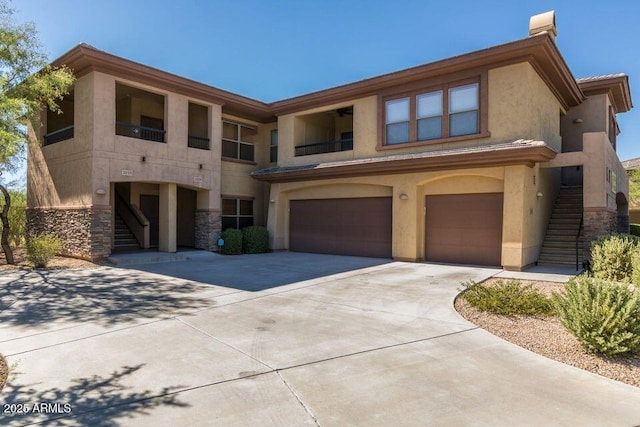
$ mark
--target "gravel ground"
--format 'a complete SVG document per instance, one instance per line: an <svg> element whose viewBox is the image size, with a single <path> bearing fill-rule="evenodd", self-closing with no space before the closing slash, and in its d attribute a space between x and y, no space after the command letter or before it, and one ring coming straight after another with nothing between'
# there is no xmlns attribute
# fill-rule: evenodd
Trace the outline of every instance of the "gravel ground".
<svg viewBox="0 0 640 427"><path fill-rule="evenodd" d="M6 259L4 253L0 249L0 271L6 271L30 269L34 269L34 265L26 259L26 254L23 248L14 249L14 259L16 262L15 266L6 264ZM91 268L95 268L100 266L91 262L79 259L66 257L55 256L50 262L47 269Z"/></svg>
<svg viewBox="0 0 640 427"><path fill-rule="evenodd" d="M619 381L635 386L640 388L640 354L623 356L613 358L589 353L583 349L576 338L566 331L557 317L540 317L522 316L512 317L496 315L487 312L483 312L467 303L463 298L456 298L455 307L464 318L490 332L510 342L546 357ZM564 283L520 281L524 285L530 285L544 294L549 295L554 291L562 291ZM497 279L491 279L483 283L489 285L496 283Z"/></svg>
<svg viewBox="0 0 640 427"><path fill-rule="evenodd" d="M6 382L8 375L8 366L6 361L2 355L0 355L0 390L1 392Z"/></svg>

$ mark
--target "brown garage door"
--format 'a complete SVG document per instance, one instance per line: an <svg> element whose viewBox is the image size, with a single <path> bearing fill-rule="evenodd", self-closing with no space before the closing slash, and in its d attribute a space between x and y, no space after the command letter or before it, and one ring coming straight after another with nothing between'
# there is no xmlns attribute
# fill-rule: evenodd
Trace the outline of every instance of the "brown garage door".
<svg viewBox="0 0 640 427"><path fill-rule="evenodd" d="M501 265L502 227L503 193L489 193L482 194L446 195L426 196L426 259L430 261L497 266Z"/></svg>
<svg viewBox="0 0 640 427"><path fill-rule="evenodd" d="M392 210L392 199L388 197L370 198L305 200L294 200L290 202L290 251L391 258Z"/></svg>

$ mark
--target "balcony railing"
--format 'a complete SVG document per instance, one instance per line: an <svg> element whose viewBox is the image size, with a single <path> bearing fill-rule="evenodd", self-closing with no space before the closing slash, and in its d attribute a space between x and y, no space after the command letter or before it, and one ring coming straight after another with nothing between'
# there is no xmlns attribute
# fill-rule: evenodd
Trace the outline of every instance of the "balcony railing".
<svg viewBox="0 0 640 427"><path fill-rule="evenodd" d="M70 139L74 137L74 126L73 125L66 127L47 134L44 137L44 146L50 145L59 142Z"/></svg>
<svg viewBox="0 0 640 427"><path fill-rule="evenodd" d="M353 139L343 139L337 141L308 144L297 146L295 148L295 157L302 156L318 154L335 152L348 151L353 150Z"/></svg>
<svg viewBox="0 0 640 427"><path fill-rule="evenodd" d="M165 142L165 130L141 126L123 122L115 122L115 131L117 135L126 136L156 142Z"/></svg>
<svg viewBox="0 0 640 427"><path fill-rule="evenodd" d="M206 150L210 150L210 142L209 138L199 137L191 135L188 135L188 147Z"/></svg>

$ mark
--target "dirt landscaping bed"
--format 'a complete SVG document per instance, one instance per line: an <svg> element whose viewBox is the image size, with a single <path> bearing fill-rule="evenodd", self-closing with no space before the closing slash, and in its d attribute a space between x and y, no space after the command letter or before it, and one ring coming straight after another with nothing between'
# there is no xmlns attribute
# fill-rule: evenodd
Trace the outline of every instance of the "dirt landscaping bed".
<svg viewBox="0 0 640 427"><path fill-rule="evenodd" d="M1 392L3 388L6 383L8 375L8 366L6 361L2 355L0 355L0 390Z"/></svg>
<svg viewBox="0 0 640 427"><path fill-rule="evenodd" d="M4 254L0 249L0 271L6 271L30 269L34 269L33 264L28 261L26 257L26 251L22 248L18 248L14 250L14 259L16 263L15 265L10 265L6 263L6 259ZM87 268L95 268L100 265L91 262L74 258L55 256L50 262L47 269L52 269Z"/></svg>
<svg viewBox="0 0 640 427"><path fill-rule="evenodd" d="M487 312L483 312L469 304L464 298L458 297L455 302L455 308L464 318L486 330L506 340L543 356L619 381L635 386L640 388L640 354L617 357L608 357L587 352L582 348L577 339L566 330L556 316L543 317L523 316L510 317L497 315ZM565 287L563 283L520 281L523 286L530 285L535 289L546 295L550 296L553 291L560 291ZM489 286L496 283L498 279L490 279L482 284Z"/></svg>

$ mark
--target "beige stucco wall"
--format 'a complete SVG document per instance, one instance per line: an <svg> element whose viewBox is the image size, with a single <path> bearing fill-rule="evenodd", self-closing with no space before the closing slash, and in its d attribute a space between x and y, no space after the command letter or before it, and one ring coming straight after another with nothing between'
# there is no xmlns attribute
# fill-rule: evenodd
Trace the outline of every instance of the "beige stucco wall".
<svg viewBox="0 0 640 427"><path fill-rule="evenodd" d="M254 225L266 225L266 215L268 200L269 184L254 179L249 175L253 171L258 170L269 166L269 151L271 131L277 128L277 123L262 124L233 116L224 113L224 118L233 122L250 125L256 128L257 132L253 137L255 162L251 163L226 160L221 161L221 195L232 197L248 197L254 199Z"/></svg>
<svg viewBox="0 0 640 427"><path fill-rule="evenodd" d="M579 105L570 109L561 119L561 129L563 141L563 152L569 152L582 151L582 134L586 132L608 132L608 107L610 104L607 94L598 94L590 96ZM573 123L578 119L583 121L579 123Z"/></svg>
<svg viewBox="0 0 640 427"><path fill-rule="evenodd" d="M548 87L529 63L520 63L494 69L488 71L488 126L491 136L472 140L434 144L404 149L377 150L378 138L378 96L372 96L284 115L278 117L279 143L279 166L299 165L393 155L398 154L477 146L481 144L491 144L524 139L542 140L559 152L561 147L560 128L560 104ZM294 152L295 145L301 145L313 124L308 120L311 114L338 109L353 106L354 113L353 117L354 149L350 151L295 157Z"/></svg>
<svg viewBox="0 0 640 427"><path fill-rule="evenodd" d="M502 263L505 267L516 268L531 264L537 260L558 185L559 176L557 172L524 166L467 169L453 171L359 177L275 184L271 186L268 223L273 249L287 249L289 238L289 201L303 199L351 198L392 196L392 255L395 259L408 260L419 260L424 258L425 239L424 230L424 204L426 195L441 194L504 193ZM403 193L409 196L405 201L399 198ZM544 197L535 196L540 191Z"/></svg>
<svg viewBox="0 0 640 427"><path fill-rule="evenodd" d="M90 206L93 202L91 176L93 171L92 152L93 136L91 130L93 122L93 112L92 107L94 98L92 88L94 81L93 73L81 77L75 82L74 97L74 138L44 147L41 146L47 127L47 115L44 111L40 117L40 123L31 123L29 129L27 184L28 207Z"/></svg>
<svg viewBox="0 0 640 427"><path fill-rule="evenodd" d="M98 72L93 72L79 78L74 87L74 138L45 147L30 143L28 177L30 206L60 206L105 205L110 204L111 182L132 182L173 183L190 189L211 192L217 196L198 198L198 207L202 209L220 209L220 169L221 107L172 92L160 92L154 88ZM165 115L166 143L162 143L115 135L116 110L115 89L116 81L165 96ZM189 101L207 106L210 129L211 150L201 150L187 147ZM46 114L42 114L43 126L36 125L31 137L42 140L43 129L46 129ZM156 116L160 111L139 111ZM105 195L95 194L99 190L105 190Z"/></svg>
<svg viewBox="0 0 640 427"><path fill-rule="evenodd" d="M555 159L542 165L545 168L559 168L579 165L584 169L583 182L583 205L585 209L596 208L606 208L610 210L617 210L616 193L623 193L628 200L628 192L629 188L628 177L618 157L605 132L587 132L582 135L582 143L583 151L558 154ZM608 169L615 173L615 182L608 179Z"/></svg>
<svg viewBox="0 0 640 427"><path fill-rule="evenodd" d="M220 149L221 125L221 107L215 104L205 103L199 100L193 101L208 107L211 130L211 150L201 150L187 147L188 125L188 104L191 99L180 94L169 92L161 93L155 88L116 78L110 75L94 72L94 83L93 88L97 102L93 103L94 114L96 118L93 130L94 147L93 168L94 203L99 203L104 196L95 195L95 190L108 187L108 182L137 182L172 183L195 190L207 190L219 195L220 181ZM164 115L166 134L165 139L166 143L161 143L116 135L114 129L114 124L116 119L115 90L116 81L135 87L165 95ZM219 209L220 205L219 197L210 197L204 208ZM158 115L161 111L144 111L148 115Z"/></svg>

